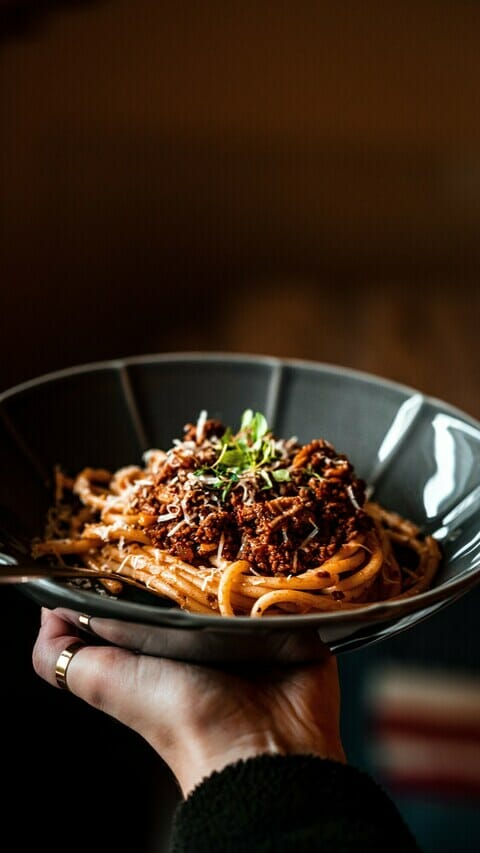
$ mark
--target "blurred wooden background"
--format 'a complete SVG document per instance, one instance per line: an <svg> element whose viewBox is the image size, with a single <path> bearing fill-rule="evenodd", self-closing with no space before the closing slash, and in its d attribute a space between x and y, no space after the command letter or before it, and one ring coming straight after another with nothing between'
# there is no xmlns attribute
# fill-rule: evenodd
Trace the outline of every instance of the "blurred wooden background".
<svg viewBox="0 0 480 853"><path fill-rule="evenodd" d="M480 6L471 0L343 3L206 2L99 0L90 3L12 4L1 42L1 238L1 388L51 369L99 358L175 349L227 349L312 358L354 366L412 384L480 415L477 384L480 247Z"/></svg>
<svg viewBox="0 0 480 853"><path fill-rule="evenodd" d="M306 358L360 368L419 388L479 416L480 219L480 4L468 0L314 2L146 0L91 0L87 2L0 2L0 390L47 371L99 359L172 350L224 350ZM102 778L107 790L142 753L136 739L37 681L30 669L30 654L38 616L35 607L5 591L4 649L15 639L16 655L4 655L2 701L6 729L16 733L15 752L8 768L12 802L24 802L25 769L37 782L33 824L42 826L50 799L38 791L46 749L68 784L103 784L91 769L97 754L110 756ZM99 837L119 849L152 850L152 841L122 815L123 822L107 825ZM144 803L156 801L153 758L145 747L141 796ZM82 727L84 739L57 741L65 713L69 729ZM39 704L51 722L31 729L33 709ZM167 786L163 794L166 810L175 792ZM86 840L68 835L69 851ZM104 807L113 815L116 806L106 798Z"/></svg>

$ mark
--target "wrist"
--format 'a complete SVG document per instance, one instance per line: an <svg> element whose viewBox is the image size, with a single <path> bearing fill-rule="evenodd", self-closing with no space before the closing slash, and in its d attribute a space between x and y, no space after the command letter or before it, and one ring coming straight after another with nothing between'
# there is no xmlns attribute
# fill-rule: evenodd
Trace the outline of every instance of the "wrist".
<svg viewBox="0 0 480 853"><path fill-rule="evenodd" d="M326 739L320 738L290 743L270 729L229 736L222 744L217 735L212 739L203 737L189 740L188 745L181 753L176 767L172 767L184 797L188 796L194 788L215 771L219 772L227 766L236 762L264 754L274 755L303 754L317 755L319 757L345 762L345 755L339 738Z"/></svg>
<svg viewBox="0 0 480 853"><path fill-rule="evenodd" d="M238 735L227 740L223 743L216 737L211 739L207 738L199 738L194 741L190 741L188 749L184 750L178 767L175 771L176 776L183 794L185 797L204 779L216 771L220 771L226 766L264 753L273 754L282 752L280 745L270 732L258 732L247 735Z"/></svg>

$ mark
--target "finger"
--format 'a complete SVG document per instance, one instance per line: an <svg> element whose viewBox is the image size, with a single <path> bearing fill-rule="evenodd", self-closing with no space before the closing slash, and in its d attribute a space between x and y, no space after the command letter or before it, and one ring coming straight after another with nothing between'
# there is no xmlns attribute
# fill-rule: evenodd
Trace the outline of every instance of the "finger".
<svg viewBox="0 0 480 853"><path fill-rule="evenodd" d="M52 657L56 661L63 650L79 639L77 629L66 621L56 610L52 611L42 607L41 616L41 625L32 652L32 661L35 672L53 686L58 686L55 677L55 662L52 669L51 665Z"/></svg>
<svg viewBox="0 0 480 853"><path fill-rule="evenodd" d="M136 651L144 651L142 639L144 634L151 634L150 628L136 625L132 628L131 624L123 621L91 616L85 613L63 608L56 608L54 613L63 619L72 630L79 630L81 636L85 632L114 645L132 649Z"/></svg>
<svg viewBox="0 0 480 853"><path fill-rule="evenodd" d="M89 634L98 634L95 630L94 623L96 617L93 617L85 613L65 608L55 608L54 613L61 618L74 630L78 630L80 637L85 632Z"/></svg>
<svg viewBox="0 0 480 853"><path fill-rule="evenodd" d="M53 685L56 685L55 668L59 656L68 646L79 641L78 619L79 613L61 608L50 610L42 609L41 626L34 647L32 656L34 668L38 675ZM71 692L75 692L72 684L75 679L74 672L77 668L73 663L73 657L69 668L69 678L68 685ZM103 648L101 646L96 669L105 667Z"/></svg>
<svg viewBox="0 0 480 853"><path fill-rule="evenodd" d="M111 645L85 645L70 661L67 674L67 684L69 691L96 709L102 711L135 730L152 743L157 735L166 728L170 730L175 715L168 686L169 678L169 669L176 665L172 662L137 654L132 651ZM55 652L52 651L49 661L50 672L54 671L56 664Z"/></svg>
<svg viewBox="0 0 480 853"><path fill-rule="evenodd" d="M67 685L70 692L80 697L93 706L114 714L117 708L123 706L133 683L135 682L138 663L137 657L133 652L109 646L90 646L85 643L84 647L77 651L68 663ZM59 657L66 649L79 640L76 626L67 621L65 612L49 611L43 614L42 623L32 654L32 660L35 672L52 686L58 687L56 676L56 668Z"/></svg>
<svg viewBox="0 0 480 853"><path fill-rule="evenodd" d="M134 625L118 620L92 616L86 613L64 608L56 608L53 612L64 621L69 628L66 630L78 631L79 635L88 641L85 636L92 635L101 640L105 640L110 644L148 653L152 653L147 640L152 632L149 626Z"/></svg>
<svg viewBox="0 0 480 853"><path fill-rule="evenodd" d="M142 696L147 714L150 706L157 702L156 711L160 715L162 704L162 692L168 696L169 690L162 691L168 677L169 668L173 668L173 663L156 658L139 655L132 651L110 645L85 645L69 660L66 678L68 690L92 706L115 717L131 727L143 726L147 721L138 719L138 684L142 685ZM79 639L77 631L66 619L67 614L63 611L49 611L43 615L43 621L33 651L33 663L36 673L51 685L58 687L55 672L58 659L62 652Z"/></svg>

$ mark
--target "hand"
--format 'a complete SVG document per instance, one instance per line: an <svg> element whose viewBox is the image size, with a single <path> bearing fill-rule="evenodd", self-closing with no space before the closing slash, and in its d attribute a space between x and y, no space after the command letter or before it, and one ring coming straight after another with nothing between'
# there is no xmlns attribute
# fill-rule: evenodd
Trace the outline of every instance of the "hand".
<svg viewBox="0 0 480 853"><path fill-rule="evenodd" d="M185 797L205 777L233 762L263 753L311 754L344 762L345 758L339 731L340 697L336 660L325 648L325 659L320 663L257 669L252 665L225 670L145 655L112 645L87 645L73 657L68 669L68 685L70 692L139 733L157 752L172 770ZM79 637L77 612L60 609L50 611L43 609L40 629L33 651L33 665L36 673L55 687L55 664L60 653ZM107 620L93 618L90 623L92 631L108 638Z"/></svg>

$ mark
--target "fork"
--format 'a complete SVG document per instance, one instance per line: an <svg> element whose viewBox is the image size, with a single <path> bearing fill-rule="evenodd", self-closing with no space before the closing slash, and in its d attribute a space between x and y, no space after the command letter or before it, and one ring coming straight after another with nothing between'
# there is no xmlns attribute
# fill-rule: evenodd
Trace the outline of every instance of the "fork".
<svg viewBox="0 0 480 853"><path fill-rule="evenodd" d="M0 563L0 584L19 584L41 579L56 578L68 580L84 578L116 580L146 590L147 588L145 584L130 577L106 571L100 571L82 566L76 566L70 567L45 565L32 563L16 564L10 564Z"/></svg>

